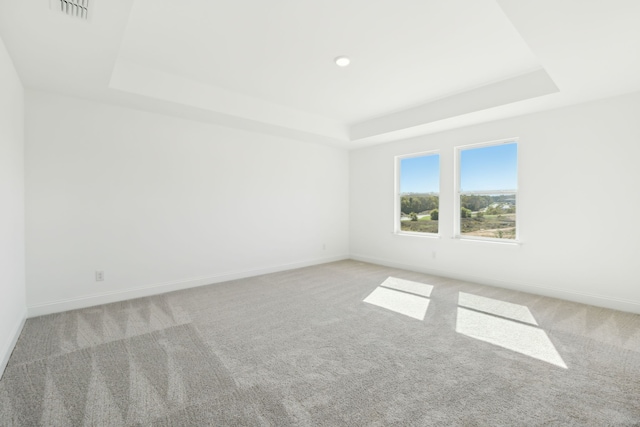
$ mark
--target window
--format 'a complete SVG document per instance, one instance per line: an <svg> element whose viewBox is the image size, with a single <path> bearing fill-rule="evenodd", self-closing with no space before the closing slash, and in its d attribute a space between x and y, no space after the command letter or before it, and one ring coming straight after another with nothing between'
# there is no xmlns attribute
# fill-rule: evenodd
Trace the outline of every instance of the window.
<svg viewBox="0 0 640 427"><path fill-rule="evenodd" d="M397 172L395 232L438 234L440 175L440 158L439 154L433 152L396 157L396 174Z"/></svg>
<svg viewBox="0 0 640 427"><path fill-rule="evenodd" d="M457 148L458 170L457 184L456 212L461 212L458 217L456 235L465 238L510 240L514 241L518 239L517 204L517 156L518 146L516 140L509 140Z"/></svg>

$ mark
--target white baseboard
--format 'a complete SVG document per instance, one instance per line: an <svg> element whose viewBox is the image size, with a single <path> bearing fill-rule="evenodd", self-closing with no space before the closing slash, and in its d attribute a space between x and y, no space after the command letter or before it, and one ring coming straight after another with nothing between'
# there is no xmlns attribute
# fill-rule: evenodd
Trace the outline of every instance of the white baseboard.
<svg viewBox="0 0 640 427"><path fill-rule="evenodd" d="M234 272L211 276L160 283L129 289L49 302L28 306L26 317L33 317L137 298L170 292L195 287L218 283L265 274L306 267L331 262L349 259L450 278L525 292L607 308L640 314L640 302L632 301L594 294L582 293L519 282L510 282L498 279L477 276L444 270L434 269L399 263L359 254L347 255L318 259L257 269ZM15 341L0 354L3 358L0 367L4 368ZM15 339L16 341L24 323L24 318L16 329Z"/></svg>
<svg viewBox="0 0 640 427"><path fill-rule="evenodd" d="M524 292L571 301L591 305L628 312L640 314L640 302L587 293L582 293L561 289L542 286L519 282L511 282L492 278L482 277L444 270L424 268L419 266L409 265L358 254L351 254L351 259L359 261L412 271L459 280L467 281L485 285L499 287Z"/></svg>
<svg viewBox="0 0 640 427"><path fill-rule="evenodd" d="M27 310L23 308L20 318L16 322L7 342L3 344L0 354L0 377L1 379L6 367L10 357L21 333L25 323L27 316Z"/></svg>
<svg viewBox="0 0 640 427"><path fill-rule="evenodd" d="M210 276L160 283L123 290L108 292L75 298L53 301L41 304L29 305L27 309L28 318L34 317L115 302L165 293L190 288L218 283L282 271L349 259L348 255L332 257L323 258L250 270L240 271Z"/></svg>

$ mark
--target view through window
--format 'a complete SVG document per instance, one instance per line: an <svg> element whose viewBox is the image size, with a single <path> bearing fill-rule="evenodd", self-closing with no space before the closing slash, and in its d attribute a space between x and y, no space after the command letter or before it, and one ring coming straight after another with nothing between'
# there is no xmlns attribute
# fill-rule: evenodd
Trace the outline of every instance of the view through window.
<svg viewBox="0 0 640 427"><path fill-rule="evenodd" d="M400 158L399 163L400 172L399 177L399 229L404 232L429 233L437 234L439 217L440 159L439 154L431 153Z"/></svg>
<svg viewBox="0 0 640 427"><path fill-rule="evenodd" d="M481 238L504 239L517 240L516 212L517 208L517 143L513 141L502 143L459 149L459 204L460 208L459 231L460 236L472 236Z"/></svg>

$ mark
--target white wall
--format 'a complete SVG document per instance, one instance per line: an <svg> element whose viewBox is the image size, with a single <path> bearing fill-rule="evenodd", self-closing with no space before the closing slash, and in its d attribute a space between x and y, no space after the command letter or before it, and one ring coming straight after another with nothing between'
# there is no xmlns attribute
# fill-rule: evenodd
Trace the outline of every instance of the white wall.
<svg viewBox="0 0 640 427"><path fill-rule="evenodd" d="M640 312L640 262L640 227L636 226L640 209L640 168L636 165L640 154L640 93L363 149L348 153L339 149L304 143L29 90L26 99L27 271L27 301L31 316L347 257L361 259L617 308ZM453 239L453 146L501 139L520 136L520 183L519 204L522 246L466 242ZM442 165L441 239L393 236L393 156L440 148ZM94 281L95 270L105 270L105 282Z"/></svg>
<svg viewBox="0 0 640 427"><path fill-rule="evenodd" d="M348 151L252 133L140 111L27 90L26 107L26 176L27 302L31 316L241 277L348 257ZM105 282L95 282L95 270L105 271Z"/></svg>
<svg viewBox="0 0 640 427"><path fill-rule="evenodd" d="M350 249L353 258L461 278L640 313L640 119L640 93L590 103L352 151L350 158ZM519 211L521 247L453 240L453 146L520 136L519 155ZM433 149L441 149L441 200L440 219L441 239L393 235L394 156Z"/></svg>
<svg viewBox="0 0 640 427"><path fill-rule="evenodd" d="M22 327L26 315L25 296L24 211L24 92L19 78L2 40L0 39L0 244L0 376L1 376Z"/></svg>

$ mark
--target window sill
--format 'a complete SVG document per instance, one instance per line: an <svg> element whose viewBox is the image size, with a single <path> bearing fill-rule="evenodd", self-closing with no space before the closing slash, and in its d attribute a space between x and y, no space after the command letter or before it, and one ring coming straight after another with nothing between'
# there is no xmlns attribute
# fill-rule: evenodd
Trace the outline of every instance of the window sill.
<svg viewBox="0 0 640 427"><path fill-rule="evenodd" d="M424 238L435 239L439 239L442 237L438 234L429 233L409 232L391 232L392 235L402 237L413 237Z"/></svg>
<svg viewBox="0 0 640 427"><path fill-rule="evenodd" d="M490 244L505 246L522 246L523 242L519 240L510 240L506 241L505 239L481 238L473 238L461 236L456 236L452 239L467 243L471 243Z"/></svg>

